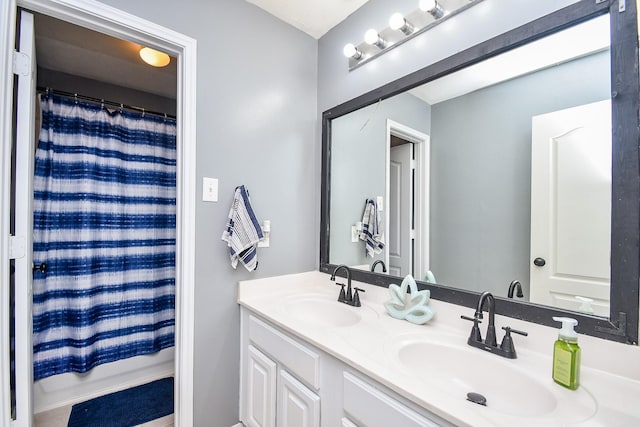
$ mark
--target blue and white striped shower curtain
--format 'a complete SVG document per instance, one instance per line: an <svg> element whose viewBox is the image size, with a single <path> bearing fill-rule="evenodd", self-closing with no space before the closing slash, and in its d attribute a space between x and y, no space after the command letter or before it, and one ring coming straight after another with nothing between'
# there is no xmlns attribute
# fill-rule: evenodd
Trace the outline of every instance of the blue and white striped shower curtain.
<svg viewBox="0 0 640 427"><path fill-rule="evenodd" d="M34 380L66 372L85 372L100 364L159 351L174 344L176 186L176 159L175 120L121 111L111 112L101 106L49 94L42 98L42 125L36 154L34 188L34 264L47 263L46 273L35 271L33 286Z"/></svg>

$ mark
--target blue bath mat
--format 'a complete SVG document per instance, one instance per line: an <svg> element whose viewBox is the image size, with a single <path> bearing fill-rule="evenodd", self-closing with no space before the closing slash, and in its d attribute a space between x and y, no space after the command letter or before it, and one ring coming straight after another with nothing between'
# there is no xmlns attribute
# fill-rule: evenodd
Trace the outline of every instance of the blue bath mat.
<svg viewBox="0 0 640 427"><path fill-rule="evenodd" d="M174 410L173 399L173 378L171 377L96 398L88 401L73 405L67 427L128 427L137 425L172 414Z"/></svg>

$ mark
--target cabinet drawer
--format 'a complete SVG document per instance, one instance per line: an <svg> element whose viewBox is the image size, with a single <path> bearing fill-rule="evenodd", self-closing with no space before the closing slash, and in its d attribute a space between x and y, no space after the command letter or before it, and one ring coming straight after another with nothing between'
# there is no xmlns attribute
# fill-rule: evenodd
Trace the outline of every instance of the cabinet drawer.
<svg viewBox="0 0 640 427"><path fill-rule="evenodd" d="M319 390L319 355L254 316L250 315L248 333L250 341L277 360L299 379L315 390Z"/></svg>
<svg viewBox="0 0 640 427"><path fill-rule="evenodd" d="M401 426L406 427L438 427L436 423L431 421L362 380L349 373L345 372L343 376L343 407L350 419L360 426L373 427Z"/></svg>

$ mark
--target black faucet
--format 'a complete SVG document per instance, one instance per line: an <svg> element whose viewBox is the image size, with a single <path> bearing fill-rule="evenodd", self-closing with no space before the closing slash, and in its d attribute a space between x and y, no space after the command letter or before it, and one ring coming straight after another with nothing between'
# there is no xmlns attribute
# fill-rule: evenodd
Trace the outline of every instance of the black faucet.
<svg viewBox="0 0 640 427"><path fill-rule="evenodd" d="M486 291L481 294L481 295L478 301L476 310L474 314L474 318L483 319L483 308L485 301L488 301L488 308L489 320L486 337L484 341L486 345L496 346L495 319L495 298L490 292Z"/></svg>
<svg viewBox="0 0 640 427"><path fill-rule="evenodd" d="M513 280L510 284L508 290L508 298L513 298L514 296L514 289L516 292L516 296L519 298L523 298L524 296L521 283L517 280Z"/></svg>
<svg viewBox="0 0 640 427"><path fill-rule="evenodd" d="M347 284L347 288L345 292L345 284L335 283L342 287L337 301L357 307L361 307L361 304L358 291L365 292L365 290L358 288L354 288L356 293L352 293L351 278L351 271L349 267L345 265L340 265L335 268L329 280L335 281L335 277L338 270L343 269L346 271Z"/></svg>
<svg viewBox="0 0 640 427"><path fill-rule="evenodd" d="M387 272L386 266L384 262L381 260L377 260L372 264L370 272L374 272L377 265L380 264L382 265L382 272L385 273Z"/></svg>
<svg viewBox="0 0 640 427"><path fill-rule="evenodd" d="M463 319L472 321L474 324L470 335L467 341L468 345L485 350L504 357L515 359L517 356L511 335L512 332L520 335L527 336L527 333L513 329L509 327L502 327L506 332L500 345L497 345L495 327L495 297L489 292L483 292L479 298L476 310L473 318L465 316L461 316ZM488 300L488 308L489 318L486 337L483 341L480 330L478 325L483 317L483 307Z"/></svg>

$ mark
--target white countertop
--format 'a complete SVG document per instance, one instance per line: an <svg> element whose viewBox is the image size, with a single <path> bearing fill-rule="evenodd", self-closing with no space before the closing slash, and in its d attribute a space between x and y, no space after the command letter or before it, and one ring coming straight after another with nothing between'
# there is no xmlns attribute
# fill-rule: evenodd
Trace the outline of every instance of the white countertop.
<svg viewBox="0 0 640 427"><path fill-rule="evenodd" d="M488 426L567 425L567 419L575 420L569 424L584 426L640 426L640 351L638 347L580 335L579 342L582 350L581 387L576 391L570 391L554 383L551 378L551 354L557 335L557 329L496 315L497 342L503 338L502 325L528 332L528 337L513 335L518 358L511 360L470 347L466 343L472 323L461 319L460 315L473 316L473 309L433 300L428 304L438 312L427 325L416 325L389 317L382 304L390 299L387 289L354 281L353 285L367 290L360 296L364 307L347 309L357 311L363 320L349 326L334 327L293 314L283 302L295 298L335 300L339 290L324 272L313 271L304 273L239 282L238 302L296 336L314 345L393 390L404 397L457 425ZM435 376L457 368L453 366L431 365L428 352L411 368L398 362L397 347L403 343L422 339L434 342L453 343L462 347L469 361L467 350L471 352L472 366L465 366L460 369L491 370L490 374L505 383L505 392L536 398L533 387L544 391L534 404L544 405L542 397L549 399L545 415L535 414L536 406L524 406L520 409L502 407L498 410L490 404L486 407L473 404L428 381L430 371ZM524 373L533 389L510 390L509 375ZM484 336L486 327L483 323L481 330Z"/></svg>

